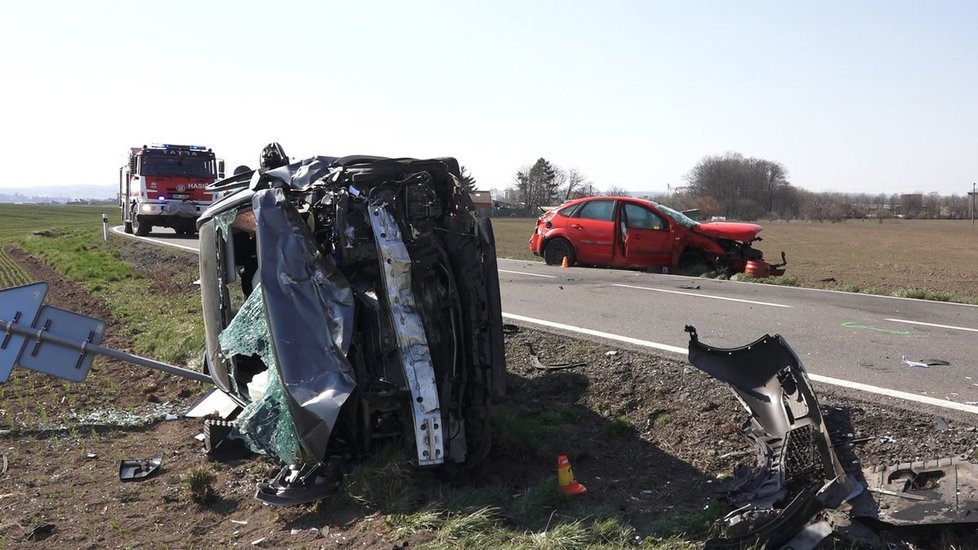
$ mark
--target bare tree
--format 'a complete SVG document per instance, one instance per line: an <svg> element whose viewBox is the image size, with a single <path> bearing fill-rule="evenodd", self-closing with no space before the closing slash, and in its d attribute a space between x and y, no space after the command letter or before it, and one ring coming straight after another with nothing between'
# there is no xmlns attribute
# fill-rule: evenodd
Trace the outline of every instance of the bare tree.
<svg viewBox="0 0 978 550"><path fill-rule="evenodd" d="M566 183L562 194L565 201L575 198L579 198L593 195L593 185L577 168L572 168L567 172Z"/></svg>
<svg viewBox="0 0 978 550"><path fill-rule="evenodd" d="M608 188L604 193L605 195L612 196L629 196L629 192L622 187L615 185Z"/></svg>
<svg viewBox="0 0 978 550"><path fill-rule="evenodd" d="M540 158L531 166L521 168L514 176L514 182L524 207L532 209L539 207L552 205L557 200L558 194L558 172L546 159Z"/></svg>
<svg viewBox="0 0 978 550"><path fill-rule="evenodd" d="M787 179L787 170L778 162L756 158L747 158L739 153L728 153L721 156L706 156L686 175L693 196L711 197L721 204L725 216L751 219L773 212L779 196L787 191L790 185Z"/></svg>

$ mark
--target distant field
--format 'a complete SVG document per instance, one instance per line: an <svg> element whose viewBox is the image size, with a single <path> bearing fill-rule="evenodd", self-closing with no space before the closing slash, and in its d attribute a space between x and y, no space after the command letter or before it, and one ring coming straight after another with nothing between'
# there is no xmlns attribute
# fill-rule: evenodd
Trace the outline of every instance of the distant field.
<svg viewBox="0 0 978 550"><path fill-rule="evenodd" d="M931 220L888 220L883 223L876 221L853 220L841 223L764 222L763 240L757 245L769 259L777 259L783 249L788 259L788 274L802 286L882 294L897 293L910 296L942 299L958 297L978 301L978 227L973 227L969 221ZM533 230L535 219L494 218L493 223L497 244L497 254L502 257L540 261L528 251L527 242Z"/></svg>
<svg viewBox="0 0 978 550"><path fill-rule="evenodd" d="M0 204L0 288L23 284L29 282L26 274L3 251L3 243L29 235L34 231L52 229L58 227L78 228L85 227L99 227L101 223L101 214L106 213L113 221L117 218L118 210L110 205L91 206L87 205L24 205Z"/></svg>
<svg viewBox="0 0 978 550"><path fill-rule="evenodd" d="M978 300L978 228L969 221L941 220L888 220L883 223L866 220L852 220L843 223L765 222L764 240L758 246L768 256L775 257L781 250L785 251L789 264L789 272L804 286L822 288L838 288L875 293L877 289L890 292L913 289L952 294Z"/></svg>

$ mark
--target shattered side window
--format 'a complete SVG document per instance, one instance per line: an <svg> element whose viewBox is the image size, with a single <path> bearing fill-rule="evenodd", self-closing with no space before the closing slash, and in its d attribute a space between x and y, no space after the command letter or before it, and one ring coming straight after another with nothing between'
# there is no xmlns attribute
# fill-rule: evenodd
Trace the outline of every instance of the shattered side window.
<svg viewBox="0 0 978 550"><path fill-rule="evenodd" d="M226 212L221 213L215 216L215 221L218 228L223 239L227 241L231 231L231 227L237 215L237 209L233 209Z"/></svg>
<svg viewBox="0 0 978 550"><path fill-rule="evenodd" d="M275 367L275 359L271 349L268 325L265 313L261 287L257 286L247 299L238 313L219 337L221 349L225 357L232 358L231 378L233 387L238 388L244 385L252 399L235 421L236 426L252 450L271 454L290 464L302 462L303 455L295 425L285 401L284 390ZM258 357L266 368L260 372L244 372L239 369L236 356L247 358Z"/></svg>

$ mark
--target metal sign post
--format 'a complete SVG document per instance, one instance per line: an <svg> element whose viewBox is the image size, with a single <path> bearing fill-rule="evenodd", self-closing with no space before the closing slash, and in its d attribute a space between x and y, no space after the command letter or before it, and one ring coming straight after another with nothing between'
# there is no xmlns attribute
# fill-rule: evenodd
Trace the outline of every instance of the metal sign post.
<svg viewBox="0 0 978 550"><path fill-rule="evenodd" d="M41 282L0 291L0 384L7 381L13 368L19 366L75 382L82 382L86 377L96 354L159 370L202 382L213 383L209 375L100 346L107 325L104 321L54 307L42 305L48 284Z"/></svg>

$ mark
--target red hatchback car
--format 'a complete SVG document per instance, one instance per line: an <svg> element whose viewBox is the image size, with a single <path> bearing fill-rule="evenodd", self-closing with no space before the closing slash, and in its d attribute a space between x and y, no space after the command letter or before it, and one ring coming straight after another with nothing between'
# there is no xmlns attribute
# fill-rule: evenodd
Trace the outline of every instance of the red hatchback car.
<svg viewBox="0 0 978 550"><path fill-rule="evenodd" d="M560 265L565 257L570 265L577 263L618 267L643 268L665 271L695 271L697 266L726 270L730 273L747 271L753 275L763 276L783 274L783 264L773 265L764 262L762 252L750 246L763 228L757 224L720 222L700 223L673 209L651 201L626 197L598 196L569 201L540 217L529 243L530 250L551 265Z"/></svg>

